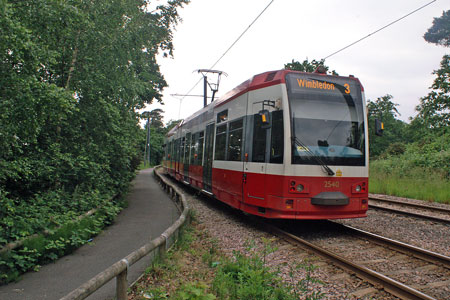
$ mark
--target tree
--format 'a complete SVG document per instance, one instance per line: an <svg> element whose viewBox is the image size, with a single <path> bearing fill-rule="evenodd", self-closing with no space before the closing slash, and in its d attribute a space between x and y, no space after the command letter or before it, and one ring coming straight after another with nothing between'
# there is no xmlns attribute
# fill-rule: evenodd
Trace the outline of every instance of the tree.
<svg viewBox="0 0 450 300"><path fill-rule="evenodd" d="M284 65L285 69L298 71L305 72L313 72L320 66L324 67L327 72L330 68L324 64L325 60L316 61L314 58L310 63L306 58L303 62L295 61L293 59L291 63L288 63ZM334 75L338 75L334 69L331 74Z"/></svg>
<svg viewBox="0 0 450 300"><path fill-rule="evenodd" d="M368 119L369 129L370 157L377 157L383 154L401 154L403 149L401 145L407 141L405 134L406 124L400 120L399 121L396 117L400 115L397 109L398 104L392 102L393 96L388 94L377 98L375 102L368 100L367 104L369 117ZM384 122L385 129L382 137L377 137L373 126L376 118L380 119Z"/></svg>
<svg viewBox="0 0 450 300"><path fill-rule="evenodd" d="M434 18L432 27L430 27L423 37L427 42L432 43L446 47L450 47L450 10L443 12L442 16L438 18Z"/></svg>
<svg viewBox="0 0 450 300"><path fill-rule="evenodd" d="M161 109L155 109L150 112L151 127L159 129L160 128L164 128L163 117L163 115L161 115L165 112Z"/></svg>
<svg viewBox="0 0 450 300"><path fill-rule="evenodd" d="M142 157L141 150L142 130L139 126L139 115L136 111L155 101L161 101L163 87L167 85L156 61L157 54L173 55L172 37L174 27L179 20L178 9L190 0L172 0L149 11L147 7L150 0L80 0L2 1L0 3L0 225L0 244L44 228L52 222L50 216L67 214L72 216L97 206L115 194L125 192Z"/></svg>
<svg viewBox="0 0 450 300"><path fill-rule="evenodd" d="M433 72L436 76L436 77L431 87L431 90L428 95L420 99L420 103L415 109L420 113L415 118L417 123L423 124L426 128L437 129L450 126L450 55L445 55L441 62L440 69Z"/></svg>
<svg viewBox="0 0 450 300"><path fill-rule="evenodd" d="M149 144L150 150L146 149L142 152L150 151L149 155L150 157L150 165L156 165L160 164L162 159L164 156L164 140L167 130L164 126L163 119L163 115L164 111L158 108L148 112L144 112L141 117L148 121L145 123L144 130L147 135L149 129L150 139Z"/></svg>

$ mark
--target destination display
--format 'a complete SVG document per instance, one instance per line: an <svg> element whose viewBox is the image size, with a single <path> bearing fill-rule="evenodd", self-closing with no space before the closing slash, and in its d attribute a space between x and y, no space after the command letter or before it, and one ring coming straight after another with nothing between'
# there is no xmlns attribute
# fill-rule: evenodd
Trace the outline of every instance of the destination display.
<svg viewBox="0 0 450 300"><path fill-rule="evenodd" d="M292 92L297 93L314 93L339 94L344 96L347 95L358 96L360 88L358 81L347 78L339 77L324 76L312 74L305 75L301 74L288 74L287 79L288 83Z"/></svg>

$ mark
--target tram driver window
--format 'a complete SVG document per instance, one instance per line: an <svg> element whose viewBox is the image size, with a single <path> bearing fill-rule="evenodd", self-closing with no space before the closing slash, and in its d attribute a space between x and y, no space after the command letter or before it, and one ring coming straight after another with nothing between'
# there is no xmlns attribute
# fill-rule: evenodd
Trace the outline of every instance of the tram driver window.
<svg viewBox="0 0 450 300"><path fill-rule="evenodd" d="M283 164L284 140L283 116L283 110L272 112L272 123L271 132L270 163L276 163Z"/></svg>
<svg viewBox="0 0 450 300"><path fill-rule="evenodd" d="M253 116L254 121L253 122L253 143L252 158L252 162L265 162L266 144L266 134L267 130L261 126L263 126L261 117L258 113Z"/></svg>

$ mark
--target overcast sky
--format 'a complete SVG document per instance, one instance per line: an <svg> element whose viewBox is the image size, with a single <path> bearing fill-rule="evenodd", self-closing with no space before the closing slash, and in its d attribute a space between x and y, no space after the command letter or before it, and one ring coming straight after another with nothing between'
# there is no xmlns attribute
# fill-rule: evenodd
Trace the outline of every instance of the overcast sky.
<svg viewBox="0 0 450 300"><path fill-rule="evenodd" d="M299 61L323 58L418 8L432 0L326 0L314 1L292 0L275 0L272 4L241 39L221 60L214 68L225 72L229 75L221 79L218 95L220 96L254 75L267 71L281 69L293 59ZM432 4L357 44L327 59L325 64L343 76L356 75L364 86L366 98L373 100L387 94L393 95L393 101L399 104L400 119L407 121L409 117L415 115L414 107L419 103L419 98L427 95L434 78L432 71L438 69L442 56L450 50L424 41L423 35L431 25L434 17L441 17L443 10L450 10L450 0L438 0ZM193 0L179 12L183 20L176 28L173 41L175 49L173 58L158 58L162 73L170 86L164 90L163 106L152 104L148 109L162 108L165 112L164 121L186 117L203 107L203 98L187 97L182 100L170 94L186 94L202 77L193 70L210 68L268 4L271 0ZM190 94L203 95L203 82L194 88Z"/></svg>

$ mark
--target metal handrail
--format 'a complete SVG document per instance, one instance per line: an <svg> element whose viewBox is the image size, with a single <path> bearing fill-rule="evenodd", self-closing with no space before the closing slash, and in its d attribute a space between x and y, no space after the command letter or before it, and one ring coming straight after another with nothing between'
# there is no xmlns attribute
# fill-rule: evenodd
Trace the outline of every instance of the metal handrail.
<svg viewBox="0 0 450 300"><path fill-rule="evenodd" d="M188 214L189 210L184 194L174 185L156 171L160 166L154 168L154 173L161 183L164 188L182 207L182 212L179 218L165 231L161 235L112 265L62 298L60 300L80 300L86 298L114 278L116 278L116 296L118 300L123 300L127 299L127 291L128 285L127 276L129 267L153 251L158 249L158 255L162 256L170 246L170 237L175 237L174 241L179 234L179 230L189 218Z"/></svg>

